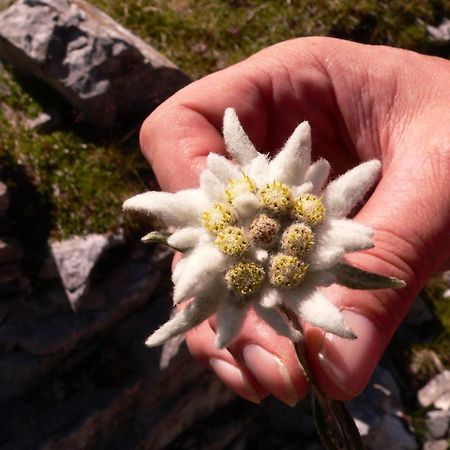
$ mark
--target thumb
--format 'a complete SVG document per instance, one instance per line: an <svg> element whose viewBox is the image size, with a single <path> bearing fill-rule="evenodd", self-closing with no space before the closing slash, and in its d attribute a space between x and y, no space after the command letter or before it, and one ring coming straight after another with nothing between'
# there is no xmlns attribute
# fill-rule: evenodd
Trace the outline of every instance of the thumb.
<svg viewBox="0 0 450 450"><path fill-rule="evenodd" d="M375 231L374 238L375 247L365 252L359 252L348 256L347 262L364 270L398 278L406 281L406 287L398 290L358 291L334 285L325 290L326 295L340 308L346 320L357 336L357 340L347 340L323 332L315 327L308 327L305 331L310 359L316 378L324 393L333 398L346 399L354 397L365 387L392 336L406 314L419 290L431 274L449 256L450 250L447 235L450 221L447 203L450 196L450 190L443 180L430 183L434 163L424 155L413 158L409 155L391 162L384 172L382 179L369 201L354 220L373 227Z"/></svg>

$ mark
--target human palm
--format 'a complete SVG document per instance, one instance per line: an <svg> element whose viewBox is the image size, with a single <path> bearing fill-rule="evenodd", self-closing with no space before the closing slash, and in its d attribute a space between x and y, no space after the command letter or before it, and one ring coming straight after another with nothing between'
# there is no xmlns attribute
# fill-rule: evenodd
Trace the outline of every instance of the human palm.
<svg viewBox="0 0 450 450"><path fill-rule="evenodd" d="M450 173L450 62L392 48L366 46L328 38L304 38L285 42L269 48L236 65L191 84L160 106L144 123L141 134L141 145L154 169L162 188L170 191L196 186L208 152L226 153L221 131L223 112L229 105L236 109L245 130L259 151L274 153L281 147L298 123L308 119L312 130L313 160L321 156L331 163L333 177L366 160L376 158L382 161L384 175L364 207L355 216L357 221L375 228L375 248L348 256L352 264L364 269L406 280L407 287L398 291L357 292L334 286L327 288L327 295L342 309L346 320L359 337L355 342L327 335L315 327L306 327L308 352L317 380L326 394L340 399L352 397L364 387L389 340L410 306L415 295L430 275L450 257L449 231L450 227L450 187L448 180ZM223 381L243 397L257 401L269 392L289 404L295 404L309 389L298 363L291 342L279 336L250 313L238 338L230 348L221 350L214 347L214 319L205 322L187 334L187 342L193 355L214 368Z"/></svg>

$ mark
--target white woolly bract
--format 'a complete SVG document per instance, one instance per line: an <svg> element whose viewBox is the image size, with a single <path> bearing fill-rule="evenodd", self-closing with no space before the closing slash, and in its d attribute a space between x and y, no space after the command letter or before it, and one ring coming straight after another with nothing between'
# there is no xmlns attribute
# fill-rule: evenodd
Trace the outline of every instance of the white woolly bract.
<svg viewBox="0 0 450 450"><path fill-rule="evenodd" d="M250 219L254 218L258 210L261 206L259 200L255 194L249 193L247 194L243 194L233 201L233 206L236 213L241 223L246 224Z"/></svg>
<svg viewBox="0 0 450 450"><path fill-rule="evenodd" d="M215 175L218 179L226 185L230 179L240 178L241 173L237 166L236 166L224 157L220 155L214 153L210 153L207 158L207 166L211 173Z"/></svg>
<svg viewBox="0 0 450 450"><path fill-rule="evenodd" d="M238 305L233 300L226 302L221 302L217 311L216 332L216 338L215 343L218 348L223 348L231 344L238 334L241 328L249 305Z"/></svg>
<svg viewBox="0 0 450 450"><path fill-rule="evenodd" d="M168 244L173 247L182 250L186 250L197 246L201 238L204 234L204 229L201 227L186 227L175 231L167 240Z"/></svg>
<svg viewBox="0 0 450 450"><path fill-rule="evenodd" d="M170 320L163 325L148 338L145 344L150 347L161 345L169 339L177 335L185 332L195 327L205 320L215 312L217 308L217 302L215 299L207 298L198 298L192 302L179 312Z"/></svg>
<svg viewBox="0 0 450 450"><path fill-rule="evenodd" d="M283 296L279 289L268 286L262 290L260 300L260 304L266 308L274 308L281 304Z"/></svg>
<svg viewBox="0 0 450 450"><path fill-rule="evenodd" d="M178 279L174 287L174 302L178 303L201 293L205 295L210 291L214 290L222 272L226 266L227 256L216 247L212 245L203 245L198 247L184 260L182 273L177 277Z"/></svg>
<svg viewBox="0 0 450 450"><path fill-rule="evenodd" d="M253 307L257 315L279 334L279 335L284 336L295 342L299 340L302 336L298 330L293 329L290 325L276 309L270 308L265 307L259 304L255 303Z"/></svg>
<svg viewBox="0 0 450 450"><path fill-rule="evenodd" d="M166 224L178 227L183 227L191 225L201 225L201 214L209 207L210 203L204 193L199 189L190 189L188 190L183 190L173 194L164 192L158 192L152 191L137 195L125 201L123 205L123 210L134 210L154 215L162 219Z"/></svg>
<svg viewBox="0 0 450 450"><path fill-rule="evenodd" d="M369 227L347 219L331 219L326 220L317 230L317 240L313 248L307 258L312 270L323 270L328 269L338 263L343 255L346 253L367 249L373 247L373 230Z"/></svg>
<svg viewBox="0 0 450 450"><path fill-rule="evenodd" d="M364 196L373 185L379 176L381 168L381 163L377 160L371 160L360 165L348 171L335 180L330 183L325 190L324 197L324 202L327 209L327 214L331 216L344 217L349 214L358 203L363 200Z"/></svg>
<svg viewBox="0 0 450 450"><path fill-rule="evenodd" d="M308 182L312 183L313 187L311 192L316 195L320 194L328 178L330 171L330 165L328 161L324 159L320 159L313 163L307 170L304 178L304 182Z"/></svg>
<svg viewBox="0 0 450 450"><path fill-rule="evenodd" d="M355 339L356 337L350 328L346 323L342 315L337 307L327 299L327 297L318 291L316 291L311 295L302 301L299 301L297 313L307 322L324 330L332 333L338 336L349 339Z"/></svg>
<svg viewBox="0 0 450 450"><path fill-rule="evenodd" d="M311 130L308 122L301 122L294 131L281 150L270 163L270 176L273 180L280 181L286 184L293 186L301 184L303 179L303 175L310 165L311 145Z"/></svg>
<svg viewBox="0 0 450 450"><path fill-rule="evenodd" d="M241 125L235 110L231 108L227 108L225 111L223 123L223 133L224 139L227 149L233 158L239 165L244 165L260 155L256 150Z"/></svg>
<svg viewBox="0 0 450 450"><path fill-rule="evenodd" d="M205 192L209 199L214 202L220 201L224 201L224 190L225 184L215 175L209 170L204 170L200 176L200 189Z"/></svg>

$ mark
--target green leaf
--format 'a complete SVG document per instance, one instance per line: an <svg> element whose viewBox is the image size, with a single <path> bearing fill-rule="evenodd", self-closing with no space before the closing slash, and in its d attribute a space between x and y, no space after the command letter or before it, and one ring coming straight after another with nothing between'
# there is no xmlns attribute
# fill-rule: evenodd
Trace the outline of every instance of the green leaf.
<svg viewBox="0 0 450 450"><path fill-rule="evenodd" d="M380 289L401 288L407 284L402 280L392 277L385 276L370 272L342 263L337 265L333 268L333 272L336 277L336 283L354 289L369 290Z"/></svg>
<svg viewBox="0 0 450 450"><path fill-rule="evenodd" d="M167 240L169 236L168 234L164 234L160 232L156 231L152 231L143 237L141 239L142 242L146 244L152 243L156 243L164 245L171 248L175 251L182 252L184 252L184 250L174 247L169 244Z"/></svg>

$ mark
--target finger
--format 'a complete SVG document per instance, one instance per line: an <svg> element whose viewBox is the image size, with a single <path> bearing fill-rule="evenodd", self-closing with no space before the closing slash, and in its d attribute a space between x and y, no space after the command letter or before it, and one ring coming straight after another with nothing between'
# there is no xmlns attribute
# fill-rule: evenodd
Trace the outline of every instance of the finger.
<svg viewBox="0 0 450 450"><path fill-rule="evenodd" d="M380 183L367 204L355 218L358 222L372 226L375 230L373 249L349 255L347 259L350 263L365 270L395 277L406 281L406 287L400 290L356 291L334 286L327 290L327 294L339 307L358 338L352 341L324 334L316 329L307 328L308 351L320 384L325 392L332 397L344 399L353 397L364 388L393 334L405 316L419 290L436 268L446 260L450 253L450 246L447 235L450 223L450 214L446 205L450 194L450 188L444 178L436 179L434 158L438 154L434 148L431 152L422 151L413 158L405 152L388 166ZM440 166L443 173L449 171L450 165L448 161ZM434 179L433 184L428 181Z"/></svg>
<svg viewBox="0 0 450 450"><path fill-rule="evenodd" d="M274 333L273 329L264 322L250 309L237 339L228 349L235 359L246 367L261 386L268 392L289 406L294 406L308 393L309 387L296 355L292 342L288 339ZM210 320L212 331L215 327L215 317Z"/></svg>
<svg viewBox="0 0 450 450"><path fill-rule="evenodd" d="M337 40L318 38L306 38L287 42L269 48L240 63L197 81L180 91L154 111L144 123L141 130L141 146L144 154L153 167L162 187L169 190L196 186L199 173L204 163L204 156L212 151L221 153L225 151L220 131L224 110L231 106L236 110L246 133L259 151L271 152L279 149L298 124L304 120L308 120L313 131L314 151L316 155L331 156L339 152L339 158L335 158L334 170L338 173L357 162L357 158L352 151L353 145L348 135L335 99L334 87L322 63L332 53L361 52L364 46Z"/></svg>
<svg viewBox="0 0 450 450"><path fill-rule="evenodd" d="M192 355L206 366L213 369L222 381L232 390L238 395L254 403L259 403L267 394L267 390L262 387L252 375L247 368L226 349L218 349L214 344L215 333L211 328L207 320L186 334L186 341L189 349Z"/></svg>

